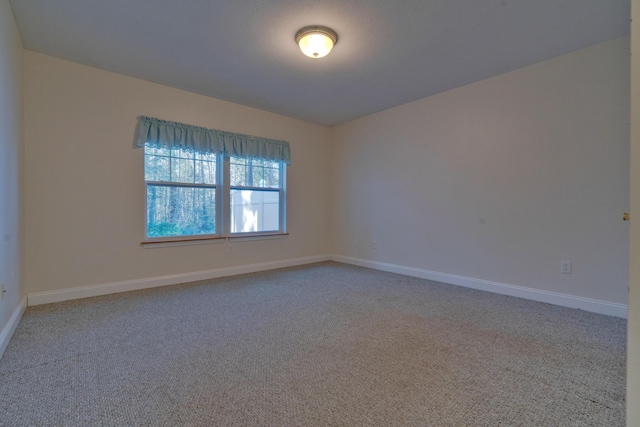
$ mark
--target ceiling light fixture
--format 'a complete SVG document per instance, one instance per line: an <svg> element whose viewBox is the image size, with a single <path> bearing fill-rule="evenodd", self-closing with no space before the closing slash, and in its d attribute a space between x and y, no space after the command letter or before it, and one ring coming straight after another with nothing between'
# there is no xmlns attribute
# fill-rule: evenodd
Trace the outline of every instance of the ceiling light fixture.
<svg viewBox="0 0 640 427"><path fill-rule="evenodd" d="M321 26L308 26L299 30L296 35L295 39L303 53L310 58L321 58L327 55L332 49L337 42L338 38L336 33L332 29Z"/></svg>

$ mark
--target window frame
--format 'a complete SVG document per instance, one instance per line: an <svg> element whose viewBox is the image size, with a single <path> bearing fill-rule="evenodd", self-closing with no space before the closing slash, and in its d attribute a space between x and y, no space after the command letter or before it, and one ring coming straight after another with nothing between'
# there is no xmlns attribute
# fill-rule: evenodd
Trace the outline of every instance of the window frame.
<svg viewBox="0 0 640 427"><path fill-rule="evenodd" d="M231 158L222 154L216 153L216 184L175 182L171 181L146 181L146 164L147 148L155 148L145 145L143 149L144 185L145 183L144 234L143 244L164 243L184 243L248 237L273 236L283 236L288 234L286 230L286 173L287 165L284 161L272 160L264 160L279 164L279 187L264 187L230 186ZM215 234L187 234L172 236L149 236L148 197L149 186L196 188L215 188L215 201L216 205L215 212ZM279 192L278 230L246 232L231 232L231 193L233 189L275 192ZM256 160L249 157L233 156L242 159Z"/></svg>
<svg viewBox="0 0 640 427"><path fill-rule="evenodd" d="M225 195L228 195L225 201L225 211L229 220L225 230L228 230L227 237L238 237L267 235L286 234L286 164L281 161L271 161L279 164L279 187L257 187L230 185L230 177L224 182L229 184L228 191L225 187ZM279 192L278 230L261 231L251 232L232 232L231 223L231 190L244 190L266 192ZM228 170L230 175L230 159L225 159L225 163L229 164Z"/></svg>

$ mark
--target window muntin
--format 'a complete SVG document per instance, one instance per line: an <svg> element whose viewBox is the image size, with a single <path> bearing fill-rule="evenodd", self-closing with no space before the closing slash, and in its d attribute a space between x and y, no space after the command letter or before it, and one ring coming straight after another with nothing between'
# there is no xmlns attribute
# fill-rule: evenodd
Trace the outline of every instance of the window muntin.
<svg viewBox="0 0 640 427"><path fill-rule="evenodd" d="M151 239L196 236L222 236L285 232L285 175L286 167L283 162L232 157L223 161L221 155L197 153L180 150L145 146L145 178L147 190L147 238ZM227 185L223 185L223 177L228 177ZM223 213L228 219L222 222Z"/></svg>

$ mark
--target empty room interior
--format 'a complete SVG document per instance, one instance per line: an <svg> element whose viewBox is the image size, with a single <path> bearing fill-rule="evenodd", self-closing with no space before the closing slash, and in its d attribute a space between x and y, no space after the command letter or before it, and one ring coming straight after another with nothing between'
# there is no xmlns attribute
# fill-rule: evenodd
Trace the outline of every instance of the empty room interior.
<svg viewBox="0 0 640 427"><path fill-rule="evenodd" d="M640 425L640 227L633 227L634 215L640 215L640 41L640 7L635 0L453 1L181 1L0 0L0 425Z"/></svg>

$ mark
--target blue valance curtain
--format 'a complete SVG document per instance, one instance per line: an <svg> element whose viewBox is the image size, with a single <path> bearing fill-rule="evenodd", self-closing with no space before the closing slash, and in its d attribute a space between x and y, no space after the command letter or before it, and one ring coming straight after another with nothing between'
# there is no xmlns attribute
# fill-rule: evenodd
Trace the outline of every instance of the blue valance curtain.
<svg viewBox="0 0 640 427"><path fill-rule="evenodd" d="M178 149L197 152L221 154L227 156L232 156L266 160L271 161L282 161L289 166L291 159L290 148L288 142L216 130L153 118L140 116L138 126L138 133L135 144L138 147L148 146L158 148Z"/></svg>

